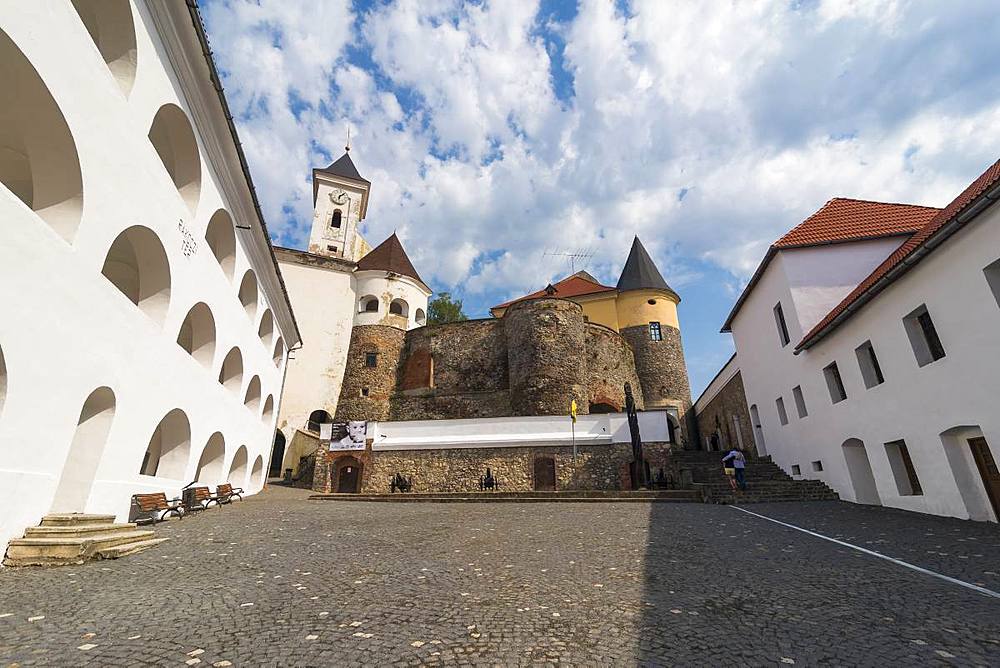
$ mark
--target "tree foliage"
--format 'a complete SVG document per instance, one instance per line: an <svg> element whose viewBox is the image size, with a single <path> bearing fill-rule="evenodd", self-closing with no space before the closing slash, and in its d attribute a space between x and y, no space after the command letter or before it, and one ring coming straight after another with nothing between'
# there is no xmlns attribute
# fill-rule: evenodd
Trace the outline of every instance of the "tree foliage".
<svg viewBox="0 0 1000 668"><path fill-rule="evenodd" d="M452 298L449 292L440 292L428 303L427 325L440 324L468 320L467 316L462 310L462 300Z"/></svg>

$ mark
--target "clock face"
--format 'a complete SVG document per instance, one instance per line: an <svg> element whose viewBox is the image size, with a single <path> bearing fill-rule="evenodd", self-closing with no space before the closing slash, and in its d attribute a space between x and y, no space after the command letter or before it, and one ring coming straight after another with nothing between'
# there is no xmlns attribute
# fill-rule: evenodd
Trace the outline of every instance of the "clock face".
<svg viewBox="0 0 1000 668"><path fill-rule="evenodd" d="M348 199L347 194L342 191L330 192L330 200L336 204L342 205L347 203Z"/></svg>

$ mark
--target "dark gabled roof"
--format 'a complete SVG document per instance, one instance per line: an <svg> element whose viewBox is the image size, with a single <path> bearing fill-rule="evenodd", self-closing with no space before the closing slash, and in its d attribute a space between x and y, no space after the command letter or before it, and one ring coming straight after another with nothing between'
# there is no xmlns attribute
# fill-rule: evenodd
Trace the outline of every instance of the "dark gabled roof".
<svg viewBox="0 0 1000 668"><path fill-rule="evenodd" d="M342 156L327 167L323 169L317 169L316 171L360 182L370 186L370 181L362 177L351 159L347 151Z"/></svg>
<svg viewBox="0 0 1000 668"><path fill-rule="evenodd" d="M407 255L395 232L392 235L358 261L357 266L357 271L374 270L387 271L412 278L426 287Z"/></svg>
<svg viewBox="0 0 1000 668"><path fill-rule="evenodd" d="M601 284L598 280L585 271L580 271L542 289L519 298L513 299L491 308L491 314L494 310L506 308L519 301L538 298L545 296L551 296L568 299L588 295L607 292L613 292L615 288Z"/></svg>
<svg viewBox="0 0 1000 668"><path fill-rule="evenodd" d="M813 345L845 321L862 306L876 296L891 282L911 269L928 253L938 246L949 236L969 222L994 202L1000 200L1000 159L989 167L945 208L939 211L911 237L898 248L802 338L795 348L796 353Z"/></svg>
<svg viewBox="0 0 1000 668"><path fill-rule="evenodd" d="M636 236L616 287L619 292L643 289L655 289L668 291L679 300L678 296L669 286L663 278L655 264L641 243L638 237Z"/></svg>

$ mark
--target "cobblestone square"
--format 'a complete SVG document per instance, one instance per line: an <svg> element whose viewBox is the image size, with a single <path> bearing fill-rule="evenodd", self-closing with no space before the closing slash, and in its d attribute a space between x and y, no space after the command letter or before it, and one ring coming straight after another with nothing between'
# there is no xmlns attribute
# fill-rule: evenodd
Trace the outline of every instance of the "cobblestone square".
<svg viewBox="0 0 1000 668"><path fill-rule="evenodd" d="M8 569L0 573L0 665L76 666L159 665L343 666L394 665L988 665L1000 665L1000 600L727 507L692 504L601 503L409 504L307 501L302 491L272 487L254 498L159 526L158 533L173 540L134 557L54 569ZM833 502L756 504L750 510L995 591L1000 590L1000 530L995 526Z"/></svg>

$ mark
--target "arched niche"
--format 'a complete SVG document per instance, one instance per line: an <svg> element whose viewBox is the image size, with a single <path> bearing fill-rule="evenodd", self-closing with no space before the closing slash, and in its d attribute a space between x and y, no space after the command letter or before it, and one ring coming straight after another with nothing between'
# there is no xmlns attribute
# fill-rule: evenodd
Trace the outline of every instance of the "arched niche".
<svg viewBox="0 0 1000 668"><path fill-rule="evenodd" d="M254 375L249 382L245 396L244 403L250 410L256 414L260 407L261 397L261 382L259 376Z"/></svg>
<svg viewBox="0 0 1000 668"><path fill-rule="evenodd" d="M228 212L220 208L211 218L207 227L205 237L208 245L228 280L232 280L234 275L236 258L236 241L234 224Z"/></svg>
<svg viewBox="0 0 1000 668"><path fill-rule="evenodd" d="M266 423L270 423L273 418L274 408L274 400L273 395L268 395L264 401L262 415L262 420Z"/></svg>
<svg viewBox="0 0 1000 668"><path fill-rule="evenodd" d="M197 482L213 485L223 482L222 477L225 454L225 441L223 435L219 432L215 432L208 440L199 459L195 476Z"/></svg>
<svg viewBox="0 0 1000 668"><path fill-rule="evenodd" d="M323 424L332 422L332 418L328 411L322 409L318 409L311 412L306 425L308 430L319 433L320 429L320 425Z"/></svg>
<svg viewBox="0 0 1000 668"><path fill-rule="evenodd" d="M67 242L72 243L80 223L83 200L81 168L74 140L62 112L34 67L5 32L0 29L0 81L7 92L0 107L0 183L32 210Z"/></svg>
<svg viewBox="0 0 1000 668"><path fill-rule="evenodd" d="M247 477L248 455L246 445L241 445L237 451L231 463L228 475L227 480L233 487L247 487Z"/></svg>
<svg viewBox="0 0 1000 668"><path fill-rule="evenodd" d="M51 508L51 512L57 513L84 512L104 452L108 437L115 415L116 399L113 391L107 387L102 387L93 391L84 402L66 459L64 463Z"/></svg>
<svg viewBox="0 0 1000 668"><path fill-rule="evenodd" d="M359 301L359 312L372 313L377 313L379 310L379 299L373 295L365 295Z"/></svg>
<svg viewBox="0 0 1000 668"><path fill-rule="evenodd" d="M238 394L242 386L243 364L243 359L240 351L237 347L233 347L227 354L220 370L219 383L234 393Z"/></svg>
<svg viewBox="0 0 1000 668"><path fill-rule="evenodd" d="M276 367L280 367L281 362L285 352L283 340L280 335L276 340L273 352L272 359Z"/></svg>
<svg viewBox="0 0 1000 668"><path fill-rule="evenodd" d="M255 275L252 270L247 270L243 276L238 293L240 302L252 320L256 311L258 300L258 289Z"/></svg>
<svg viewBox="0 0 1000 668"><path fill-rule="evenodd" d="M160 420L151 437L140 470L140 474L180 480L184 476L190 453L190 441L191 437L190 424L185 413L179 409L173 409Z"/></svg>
<svg viewBox="0 0 1000 668"><path fill-rule="evenodd" d="M269 346L274 330L274 319L271 311L267 308L262 317L258 329L258 335L265 347L265 349Z"/></svg>
<svg viewBox="0 0 1000 668"><path fill-rule="evenodd" d="M208 305L203 302L199 302L193 306L185 317L178 334L177 343L197 361L207 369L211 369L213 364L216 339L216 327L214 318Z"/></svg>
<svg viewBox="0 0 1000 668"><path fill-rule="evenodd" d="M264 469L263 460L262 456L258 455L255 460L252 467L250 480L251 482L251 489L258 489L262 487L264 481L263 477Z"/></svg>
<svg viewBox="0 0 1000 668"><path fill-rule="evenodd" d="M130 4L128 0L72 0L73 5L101 55L122 91L127 97L135 81L137 53L135 32Z"/></svg>
<svg viewBox="0 0 1000 668"><path fill-rule="evenodd" d="M426 315L424 310L418 307L415 312L415 320L416 324L422 326L426 325Z"/></svg>
<svg viewBox="0 0 1000 668"><path fill-rule="evenodd" d="M409 316L409 306L407 302L400 298L398 298L391 301L389 307L389 313L395 315L401 316L405 318Z"/></svg>
<svg viewBox="0 0 1000 668"><path fill-rule="evenodd" d="M102 268L102 274L131 301L156 322L161 324L167 312L170 298L171 282L169 262L164 247L156 233L146 227L137 225L128 228L119 234L109 249Z"/></svg>
<svg viewBox="0 0 1000 668"><path fill-rule="evenodd" d="M191 213L196 213L200 193L201 177L201 163L197 141L191 125L184 111L174 104L167 103L160 108L152 121L148 136L164 167Z"/></svg>

